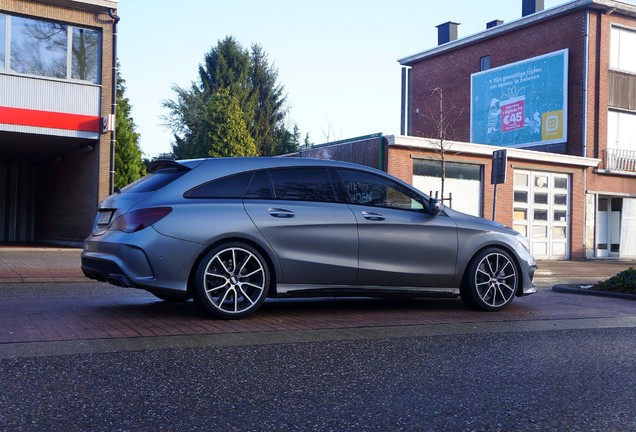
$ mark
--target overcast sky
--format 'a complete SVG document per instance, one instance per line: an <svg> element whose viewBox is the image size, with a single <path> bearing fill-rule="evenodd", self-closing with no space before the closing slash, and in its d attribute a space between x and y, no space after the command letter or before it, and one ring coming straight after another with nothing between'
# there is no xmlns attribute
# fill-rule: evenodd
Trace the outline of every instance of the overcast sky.
<svg viewBox="0 0 636 432"><path fill-rule="evenodd" d="M159 0L120 0L118 14L121 19L118 25L118 55L137 130L141 135L141 149L147 157L171 151L172 133L161 125L162 101L175 97L171 85L187 86L197 79L198 67L206 53L227 36L232 36L247 49L254 43L261 45L279 74L279 83L285 87L292 125L297 123L303 138L307 132L315 144L374 133L399 134L401 73L398 60L434 47L437 43L437 25L448 21L461 22L458 32L460 38L485 30L487 22L498 19L508 22L521 17L522 0L393 0L324 0L311 2L294 0L184 0L180 2ZM566 3L562 0L544 0L546 9Z"/></svg>

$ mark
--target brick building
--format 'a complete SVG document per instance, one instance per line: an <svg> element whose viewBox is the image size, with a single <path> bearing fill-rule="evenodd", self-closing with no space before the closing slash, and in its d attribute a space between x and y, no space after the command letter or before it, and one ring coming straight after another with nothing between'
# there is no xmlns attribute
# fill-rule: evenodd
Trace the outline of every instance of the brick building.
<svg viewBox="0 0 636 432"><path fill-rule="evenodd" d="M575 0L544 11L542 0L518 0L522 17L507 24L494 18L480 33L457 39L459 24L451 21L438 26L438 46L402 59L402 128L400 136L370 135L302 151L301 156L331 158L366 164L382 169L412 184L424 192L444 199L446 205L469 214L493 219L513 227L529 238L533 255L538 259L632 258L636 256L636 55L636 5L612 0ZM492 180L493 152L505 149L505 182L494 186ZM446 175L440 174L443 155Z"/></svg>
<svg viewBox="0 0 636 432"><path fill-rule="evenodd" d="M526 234L532 242L534 255L539 258L556 259L636 256L636 55L636 4L610 0L575 0L544 11L542 0L520 0L521 18L505 23L495 19L482 32L458 39L458 24L451 21L438 26L439 45L426 51L401 59L403 83L402 136L394 138L395 157L388 156L388 169L407 179L414 160L427 160L426 153L437 153L431 144L443 130L445 138L469 144L450 144L444 158L461 171L462 165L473 164L481 169L480 183L465 200L481 192L473 207L485 217L491 217L494 191L490 181L490 162L486 160L494 146L508 151L506 184L499 185L496 218ZM440 130L440 100L443 104L444 128Z"/></svg>
<svg viewBox="0 0 636 432"><path fill-rule="evenodd" d="M446 138L473 143L455 155L451 146L448 159L462 164L474 158L479 143L508 149L508 172L512 175L500 190L497 219L518 229L530 238L535 256L542 258L636 257L636 57L636 5L612 0L575 0L544 11L542 0L522 0L522 18L506 23L497 20L487 23L485 31L457 40L457 23L447 22L438 26L439 46L400 60L403 70L403 99L402 134L411 136L439 137L439 104L443 101ZM489 172L484 169L482 202L485 209L492 207ZM532 150L520 153L517 149Z"/></svg>
<svg viewBox="0 0 636 432"><path fill-rule="evenodd" d="M113 137L111 132L113 103L113 62L116 44L117 0L9 0L0 2L0 242L30 242L39 241L78 244L89 234L98 202L110 194L111 184Z"/></svg>

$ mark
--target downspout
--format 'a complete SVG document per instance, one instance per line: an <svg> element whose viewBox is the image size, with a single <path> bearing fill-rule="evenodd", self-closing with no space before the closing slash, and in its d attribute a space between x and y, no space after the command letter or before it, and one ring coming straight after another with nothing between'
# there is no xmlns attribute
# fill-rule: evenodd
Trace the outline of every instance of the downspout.
<svg viewBox="0 0 636 432"><path fill-rule="evenodd" d="M587 157L587 139L588 95L588 84L589 78L588 74L589 60L589 30L590 22L589 9L586 9L585 14L584 52L583 79L584 84L583 89L583 114L582 123L583 127L582 134L582 157Z"/></svg>
<svg viewBox="0 0 636 432"><path fill-rule="evenodd" d="M114 192L115 159L116 133L116 115L117 93L117 25L120 19L120 17L114 13L114 9L109 9L108 13L110 18L113 20L113 37L112 60L112 98L111 113L113 117L113 129L111 133L110 160L110 174L109 183L110 195Z"/></svg>
<svg viewBox="0 0 636 432"><path fill-rule="evenodd" d="M384 138L382 133L380 133L378 137L378 145L379 149L378 154L378 169L383 171L388 171L388 167L387 166L387 170L384 169L384 147L383 142L384 144Z"/></svg>
<svg viewBox="0 0 636 432"><path fill-rule="evenodd" d="M583 89L582 140L582 157L587 157L587 144L588 140L587 133L588 111L588 86L589 76L588 72L589 62L589 38L590 16L589 9L585 9L584 52L583 79L584 84ZM586 250L587 240L588 209L587 202L587 168L584 168L584 191L583 200L584 204L583 211L583 236L584 254L585 258L588 258L588 251ZM594 243L594 250L596 247L596 243Z"/></svg>

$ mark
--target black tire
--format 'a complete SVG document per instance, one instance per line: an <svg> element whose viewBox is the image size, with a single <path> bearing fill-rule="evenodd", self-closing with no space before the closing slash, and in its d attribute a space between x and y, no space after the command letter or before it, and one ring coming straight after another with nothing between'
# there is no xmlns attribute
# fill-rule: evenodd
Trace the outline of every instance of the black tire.
<svg viewBox="0 0 636 432"><path fill-rule="evenodd" d="M266 261L260 252L251 246L240 242L233 242L219 245L208 252L200 262L196 270L193 294L195 302L201 305L214 315L224 319L236 319L244 317L258 310L267 296L270 285L270 271Z"/></svg>
<svg viewBox="0 0 636 432"><path fill-rule="evenodd" d="M484 311L500 311L509 305L515 297L519 281L519 273L514 261L508 253L498 248L490 248L482 251L473 258L469 266L460 291L462 300L471 307Z"/></svg>

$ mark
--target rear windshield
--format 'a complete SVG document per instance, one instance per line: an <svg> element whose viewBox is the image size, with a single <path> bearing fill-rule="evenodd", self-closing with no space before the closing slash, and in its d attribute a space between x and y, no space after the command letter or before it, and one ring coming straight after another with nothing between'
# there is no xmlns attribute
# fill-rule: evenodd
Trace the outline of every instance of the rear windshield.
<svg viewBox="0 0 636 432"><path fill-rule="evenodd" d="M187 169L176 167L171 167L167 168L164 168L147 175L140 179L128 185L121 189L121 193L131 193L152 192L157 190L172 182L187 172Z"/></svg>

